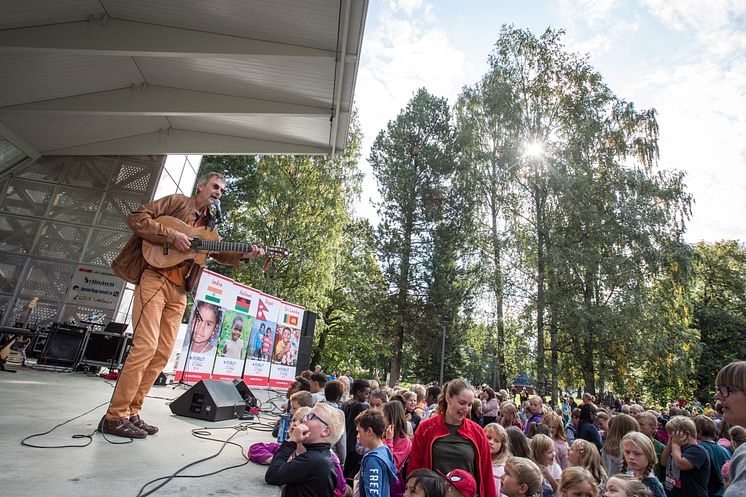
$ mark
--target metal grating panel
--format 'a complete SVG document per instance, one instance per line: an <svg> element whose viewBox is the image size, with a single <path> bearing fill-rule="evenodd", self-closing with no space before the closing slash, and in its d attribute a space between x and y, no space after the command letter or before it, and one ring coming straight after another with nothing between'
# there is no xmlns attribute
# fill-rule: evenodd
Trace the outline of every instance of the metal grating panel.
<svg viewBox="0 0 746 497"><path fill-rule="evenodd" d="M91 322L101 322L101 318L103 317L103 323L108 323L112 318L114 311L110 310L95 309L90 307L77 306L73 305L66 305L59 322L71 323L75 323L85 327Z"/></svg>
<svg viewBox="0 0 746 497"><path fill-rule="evenodd" d="M113 158L107 157L76 157L70 164L65 173L62 183L70 185L103 190L105 189L115 169L115 162Z"/></svg>
<svg viewBox="0 0 746 497"><path fill-rule="evenodd" d="M82 252L85 241L90 228L85 226L80 226L46 221L42 227L39 240L33 251L34 255L56 258L69 261L78 261Z"/></svg>
<svg viewBox="0 0 746 497"><path fill-rule="evenodd" d="M18 283L26 258L26 257L7 254L0 254L0 293L7 294L12 294L15 290L15 288Z"/></svg>
<svg viewBox="0 0 746 497"><path fill-rule="evenodd" d="M48 326L55 322L61 306L61 300L56 301L44 300L39 300L36 307L32 312L30 317L28 323L38 326ZM25 310L30 298L19 298L15 303L7 323L12 324L17 321Z"/></svg>
<svg viewBox="0 0 746 497"><path fill-rule="evenodd" d="M126 219L129 213L135 210L142 204L148 202L149 199L145 196L139 196L119 194L113 195L107 194L104 199L100 217L97 223L98 225L121 230L129 230Z"/></svg>
<svg viewBox="0 0 746 497"><path fill-rule="evenodd" d="M51 157L42 157L33 163L24 167L19 171L13 173L14 177L51 182L58 182L67 163L72 158L68 157L49 156Z"/></svg>
<svg viewBox="0 0 746 497"><path fill-rule="evenodd" d="M158 179L160 164L156 164L125 159L122 159L119 165L119 170L114 177L112 188L119 191L134 192L145 194L151 193Z"/></svg>
<svg viewBox="0 0 746 497"><path fill-rule="evenodd" d="M9 295L0 295L0 322L1 322L7 311L9 306L9 303L12 297Z"/></svg>
<svg viewBox="0 0 746 497"><path fill-rule="evenodd" d="M0 207L0 210L11 213L18 214L35 216L40 217L44 215L53 193L54 186L49 184L17 179L14 178L10 181L5 199Z"/></svg>
<svg viewBox="0 0 746 497"><path fill-rule="evenodd" d="M88 264L104 266L109 267L114 259L119 253L129 237L131 236L131 232L120 232L108 230L94 229L86 251L81 262Z"/></svg>
<svg viewBox="0 0 746 497"><path fill-rule="evenodd" d="M21 293L21 297L31 298L36 296L50 300L62 302L71 280L72 274L76 266L75 264L58 262L52 262L32 259L27 278L22 288Z"/></svg>
<svg viewBox="0 0 746 497"><path fill-rule="evenodd" d="M48 214L48 218L57 220L89 225L93 223L97 211L100 204L103 193L99 191L91 190L86 190L62 186L55 196Z"/></svg>
<svg viewBox="0 0 746 497"><path fill-rule="evenodd" d="M35 237L41 222L40 220L19 217L11 215L0 216L0 250L18 254L30 254Z"/></svg>

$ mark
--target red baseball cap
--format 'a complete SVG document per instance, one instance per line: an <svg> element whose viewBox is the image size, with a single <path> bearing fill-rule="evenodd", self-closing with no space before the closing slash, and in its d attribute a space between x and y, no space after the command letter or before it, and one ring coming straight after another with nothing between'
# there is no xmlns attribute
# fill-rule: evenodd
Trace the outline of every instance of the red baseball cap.
<svg viewBox="0 0 746 497"><path fill-rule="evenodd" d="M446 480L452 485L465 497L475 497L477 489L474 477L466 471L459 469L454 469L445 476Z"/></svg>

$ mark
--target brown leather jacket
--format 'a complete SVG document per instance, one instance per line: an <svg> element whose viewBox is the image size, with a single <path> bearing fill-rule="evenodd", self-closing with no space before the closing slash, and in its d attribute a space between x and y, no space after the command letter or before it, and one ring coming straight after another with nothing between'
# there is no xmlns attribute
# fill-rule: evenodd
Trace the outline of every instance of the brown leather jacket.
<svg viewBox="0 0 746 497"><path fill-rule="evenodd" d="M134 284L139 284L140 278L147 265L142 253L142 239L155 244L162 245L164 240L173 243L176 231L170 228L165 227L153 220L161 216L172 216L190 224L194 219L196 208L195 198L178 194L174 194L143 205L128 215L127 222L134 233L127 242L120 253L111 264L115 273L124 280ZM238 269L242 252L222 252L214 258L220 263L233 266Z"/></svg>

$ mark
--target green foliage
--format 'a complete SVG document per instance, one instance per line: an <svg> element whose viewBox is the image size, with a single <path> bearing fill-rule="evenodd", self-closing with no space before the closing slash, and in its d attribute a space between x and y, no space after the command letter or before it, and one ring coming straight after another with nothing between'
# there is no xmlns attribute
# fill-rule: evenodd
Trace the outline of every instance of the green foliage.
<svg viewBox="0 0 746 497"><path fill-rule="evenodd" d="M729 362L744 359L746 348L746 250L735 241L722 241L714 244L699 243L694 246L693 282L691 286L691 302L692 328L699 332L699 342L702 352L696 364L696 392L700 399L711 398L714 378L721 367Z"/></svg>

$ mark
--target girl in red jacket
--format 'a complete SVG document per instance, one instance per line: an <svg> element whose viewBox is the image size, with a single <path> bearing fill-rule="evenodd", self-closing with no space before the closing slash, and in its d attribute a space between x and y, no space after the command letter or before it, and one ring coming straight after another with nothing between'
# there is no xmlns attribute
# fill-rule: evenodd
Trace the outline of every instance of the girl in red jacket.
<svg viewBox="0 0 746 497"><path fill-rule="evenodd" d="M408 466L408 473L420 468L436 470L446 474L455 469L461 469L473 475L481 497L498 497L493 476L491 454L489 444L482 428L476 423L468 419L474 400L474 389L465 379L459 378L446 383L440 395L435 413L432 417L422 421L415 434Z"/></svg>

